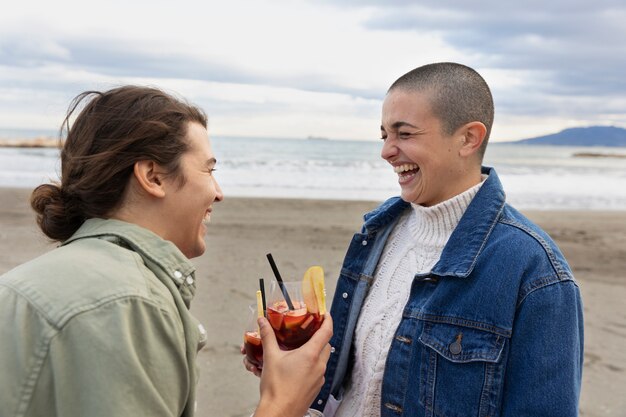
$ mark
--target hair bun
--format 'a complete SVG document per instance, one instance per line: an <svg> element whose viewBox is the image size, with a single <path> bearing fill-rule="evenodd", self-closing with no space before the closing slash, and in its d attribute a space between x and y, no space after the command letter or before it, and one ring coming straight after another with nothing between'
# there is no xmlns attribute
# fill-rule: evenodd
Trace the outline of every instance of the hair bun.
<svg viewBox="0 0 626 417"><path fill-rule="evenodd" d="M37 222L43 233L51 239L57 241L62 241L66 240L73 235L83 222L83 218L77 212L77 207L67 197L59 186L55 184L44 184L37 187L31 195L31 206L37 214Z"/></svg>

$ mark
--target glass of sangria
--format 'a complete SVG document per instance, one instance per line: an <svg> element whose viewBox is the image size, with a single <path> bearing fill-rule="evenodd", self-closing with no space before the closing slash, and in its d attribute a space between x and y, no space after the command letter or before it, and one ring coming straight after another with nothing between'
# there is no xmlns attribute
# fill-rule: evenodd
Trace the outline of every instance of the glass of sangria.
<svg viewBox="0 0 626 417"><path fill-rule="evenodd" d="M247 361L261 369L263 361L263 348L257 322L258 317L265 315L273 329L279 346L283 350L292 350L298 348L308 341L315 332L321 327L326 311L326 294L323 269L318 266L308 268L301 282L294 282L272 281L270 287L270 294L266 303L263 281L259 282L263 291L257 291L257 303L249 305L248 319L244 335L244 348Z"/></svg>
<svg viewBox="0 0 626 417"><path fill-rule="evenodd" d="M246 357L249 362L257 367L257 368L262 369L263 361L263 350L261 338L258 327L257 320L258 317L257 304L250 304L249 307L248 318L246 324L244 335L244 348L246 353Z"/></svg>
<svg viewBox="0 0 626 417"><path fill-rule="evenodd" d="M267 304L266 316L276 335L277 341L281 349L286 350L296 349L306 343L319 328L323 320L323 314L321 314L314 293L312 298L303 293L301 282L287 282L279 283L273 280L270 285L270 291Z"/></svg>

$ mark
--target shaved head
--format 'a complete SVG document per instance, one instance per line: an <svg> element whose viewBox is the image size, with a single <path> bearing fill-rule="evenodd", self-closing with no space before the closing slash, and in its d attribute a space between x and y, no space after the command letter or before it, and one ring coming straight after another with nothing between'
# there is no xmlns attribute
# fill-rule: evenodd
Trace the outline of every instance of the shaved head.
<svg viewBox="0 0 626 417"><path fill-rule="evenodd" d="M480 150L481 161L484 155L494 118L494 106L492 94L485 80L472 68L456 63L435 63L419 67L403 75L391 85L388 91L401 90L409 92L413 91L428 94L433 115L441 121L443 133L451 135L460 127L468 123L477 121L483 123L486 128L486 135Z"/></svg>

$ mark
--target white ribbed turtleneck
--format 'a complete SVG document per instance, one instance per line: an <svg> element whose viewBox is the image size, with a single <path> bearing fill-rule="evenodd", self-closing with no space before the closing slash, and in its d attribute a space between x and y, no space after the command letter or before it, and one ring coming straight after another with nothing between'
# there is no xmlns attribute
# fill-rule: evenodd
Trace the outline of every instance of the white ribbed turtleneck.
<svg viewBox="0 0 626 417"><path fill-rule="evenodd" d="M357 323L354 340L354 365L342 402L337 411L335 417L380 417L380 405L382 381L387 354L397 327L401 319L403 309L407 301L414 275L430 271L439 259L444 247L463 214L483 182L450 199L431 207L425 207L413 204L411 210L407 210L398 221L385 246L376 270L373 284L365 300Z"/></svg>

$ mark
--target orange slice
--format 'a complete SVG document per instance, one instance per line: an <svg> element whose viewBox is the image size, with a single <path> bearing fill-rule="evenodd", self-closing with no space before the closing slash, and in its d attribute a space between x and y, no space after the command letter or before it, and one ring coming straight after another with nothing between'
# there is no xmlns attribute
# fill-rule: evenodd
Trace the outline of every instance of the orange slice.
<svg viewBox="0 0 626 417"><path fill-rule="evenodd" d="M260 337L258 333L256 332L246 332L244 338L245 342L249 343L253 345L261 345L262 342Z"/></svg>
<svg viewBox="0 0 626 417"><path fill-rule="evenodd" d="M267 318L271 325L273 329L278 330L280 330L281 327L283 322L283 314L279 312L277 312L271 309L267 309Z"/></svg>
<svg viewBox="0 0 626 417"><path fill-rule="evenodd" d="M302 295L308 311L313 314L325 314L326 311L324 273L323 269L319 266L313 266L308 268L304 275L302 282Z"/></svg>
<svg viewBox="0 0 626 417"><path fill-rule="evenodd" d="M301 309L289 311L284 316L284 324L286 329L291 329L303 323L306 319L308 315L307 310L308 309L302 308Z"/></svg>

